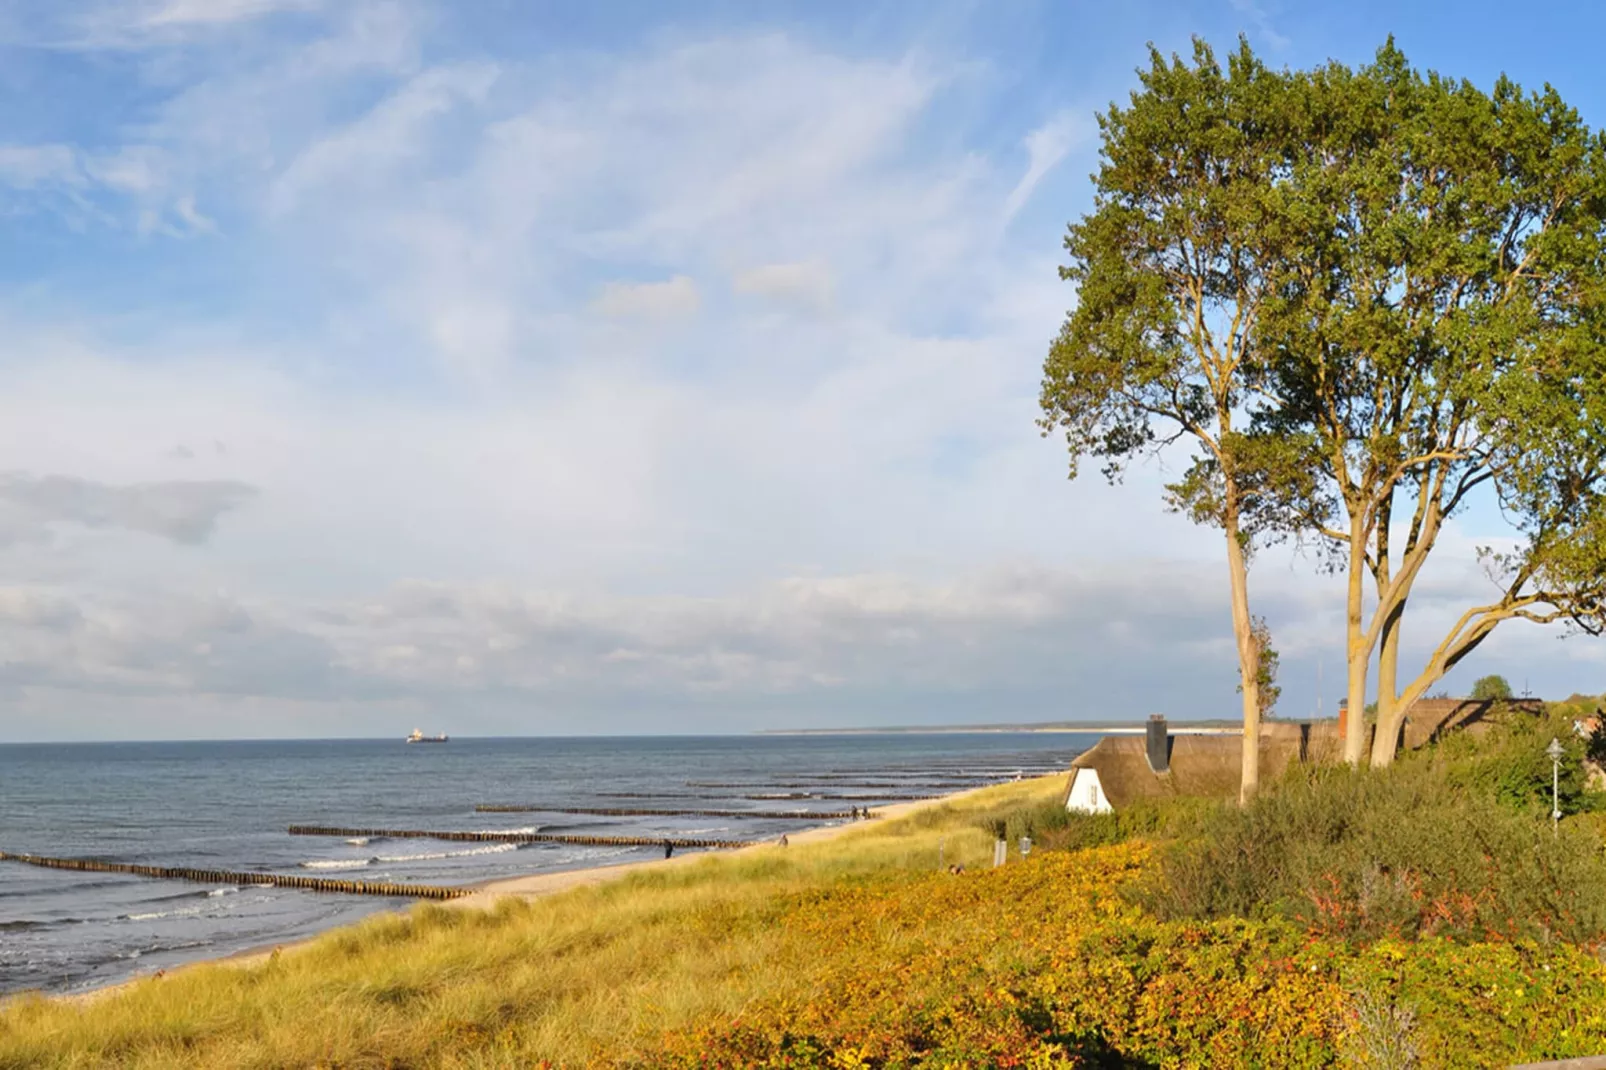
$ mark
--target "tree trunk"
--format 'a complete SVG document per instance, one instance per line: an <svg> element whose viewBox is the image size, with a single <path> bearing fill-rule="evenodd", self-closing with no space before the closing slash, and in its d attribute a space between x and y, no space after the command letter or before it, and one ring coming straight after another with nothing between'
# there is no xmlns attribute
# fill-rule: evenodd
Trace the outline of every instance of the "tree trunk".
<svg viewBox="0 0 1606 1070"><path fill-rule="evenodd" d="M1260 719L1259 698L1259 660L1254 639L1247 592L1247 566L1238 521L1237 502L1230 497L1224 515L1231 589L1231 607L1240 671L1243 721L1240 805L1246 805L1258 791L1259 781Z"/></svg>
<svg viewBox="0 0 1606 1070"><path fill-rule="evenodd" d="M1370 647L1362 628L1363 594L1363 570L1365 566L1365 547L1358 519L1351 521L1346 617L1347 715L1345 737L1343 743L1343 758L1351 766L1360 766L1365 750L1365 708L1366 684Z"/></svg>
<svg viewBox="0 0 1606 1070"><path fill-rule="evenodd" d="M1372 746L1371 763L1374 767L1385 767L1392 764L1398 749L1400 731L1406 711L1401 703L1398 691L1398 659L1401 628L1406 602L1402 599L1385 620L1379 656L1379 668L1376 728Z"/></svg>

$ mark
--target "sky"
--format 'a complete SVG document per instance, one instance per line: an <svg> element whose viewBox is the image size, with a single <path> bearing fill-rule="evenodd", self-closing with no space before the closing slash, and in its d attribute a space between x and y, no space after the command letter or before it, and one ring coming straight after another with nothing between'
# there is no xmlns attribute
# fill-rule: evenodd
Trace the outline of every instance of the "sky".
<svg viewBox="0 0 1606 1070"><path fill-rule="evenodd" d="M1549 81L1594 124L1606 123L1606 90L1593 71L1605 15L1578 5L1564 35L1491 4L942 2L796 4L358 0L11 0L0 12L0 740L392 736L417 727L466 735L743 732L761 728L1235 716L1236 679L1221 538L1163 510L1160 489L1182 460L1141 465L1113 488L1093 473L1070 482L1063 445L1035 427L1043 357L1075 296L1057 276L1064 227L1090 208L1099 111L1131 91L1148 45L1187 52L1192 34L1228 48L1241 33L1275 66L1365 61L1391 32L1414 63L1488 85L1503 71L1531 87ZM1283 715L1331 714L1341 680L1342 590L1314 559L1283 547L1256 557L1251 593L1282 654ZM1443 685L1454 693L1489 671L1545 697L1606 690L1606 643L1511 623ZM1410 607L1404 660L1420 663L1458 611L1490 590L1472 551L1504 536L1496 517L1470 514L1451 526Z"/></svg>

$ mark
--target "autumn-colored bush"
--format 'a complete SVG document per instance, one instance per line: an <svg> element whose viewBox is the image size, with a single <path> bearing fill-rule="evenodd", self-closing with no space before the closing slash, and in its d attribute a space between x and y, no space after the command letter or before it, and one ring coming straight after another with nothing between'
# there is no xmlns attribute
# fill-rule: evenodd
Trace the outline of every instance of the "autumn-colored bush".
<svg viewBox="0 0 1606 1070"><path fill-rule="evenodd" d="M673 1033L651 1065L699 1067L1099 1066L1329 1066L1367 1039L1361 1010L1380 1008L1427 1066L1503 1065L1523 1059L1606 1049L1606 968L1583 951L1555 944L1458 945L1439 938L1366 946L1312 938L1289 921L1162 922L1130 904L1117 892L1142 874L1150 849L1141 843L1070 853L1049 853L976 875L924 877L908 883L823 892L799 902L777 921L799 963L797 992L753 1007L736 1017Z"/></svg>

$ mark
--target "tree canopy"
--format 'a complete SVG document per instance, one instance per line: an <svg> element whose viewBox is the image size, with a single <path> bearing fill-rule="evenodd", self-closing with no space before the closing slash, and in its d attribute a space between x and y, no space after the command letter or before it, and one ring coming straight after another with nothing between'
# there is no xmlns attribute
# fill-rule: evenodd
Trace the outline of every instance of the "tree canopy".
<svg viewBox="0 0 1606 1070"><path fill-rule="evenodd" d="M1474 683L1470 698L1480 701L1489 700L1503 700L1513 698L1513 692L1511 686L1503 676L1497 675L1487 675L1480 678Z"/></svg>
<svg viewBox="0 0 1606 1070"><path fill-rule="evenodd" d="M1411 68L1391 42L1357 72L1336 64L1289 78L1293 117L1285 191L1295 255L1286 260L1256 324L1269 371L1258 430L1320 471L1315 487L1289 486L1282 523L1325 539L1350 573L1348 638L1350 704L1364 699L1369 659L1377 652L1379 719L1372 760L1390 760L1405 710L1506 619L1570 620L1589 631L1599 629L1603 573L1602 491L1606 489L1606 366L1602 315L1606 210L1602 142L1550 88L1530 95L1504 77L1490 91ZM1403 690L1397 678L1399 635L1410 593L1447 520L1481 496L1509 520L1513 537L1504 548L1484 551L1494 597L1467 610ZM1371 576L1376 608L1362 621L1362 574ZM1358 760L1361 725L1356 721L1347 751Z"/></svg>
<svg viewBox="0 0 1606 1070"><path fill-rule="evenodd" d="M1244 719L1242 799L1252 795L1258 782L1259 666L1247 593L1247 556L1263 523L1261 486L1275 466L1255 451L1244 410L1250 383L1261 374L1253 341L1257 309L1267 300L1283 249L1269 223L1276 218L1276 174L1283 165L1282 146L1264 136L1264 118L1278 96L1278 81L1243 45L1224 70L1201 41L1191 66L1151 51L1151 63L1127 108L1113 107L1099 117L1103 148L1093 211L1070 227L1065 243L1070 261L1060 275L1077 286L1077 304L1050 350L1042 388L1043 430L1060 430L1069 445L1073 477L1083 456L1099 458L1112 481L1133 460L1184 439L1192 445L1192 467L1168 489L1170 505L1224 531Z"/></svg>
<svg viewBox="0 0 1606 1070"><path fill-rule="evenodd" d="M1112 479L1134 458L1185 440L1194 445L1190 467L1167 491L1169 505L1225 531L1248 741L1256 663L1247 589L1247 558L1258 540L1297 537L1347 574L1348 706L1363 709L1372 659L1378 666L1378 723L1372 761L1391 760L1405 710L1506 620L1561 621L1598 633L1606 610L1606 146L1552 88L1530 94L1503 77L1489 90L1412 68L1391 40L1358 70L1336 63L1301 72L1267 70L1242 40L1223 70L1209 46L1196 40L1191 64L1153 51L1129 104L1100 116L1104 150L1093 211L1069 229L1064 277L1078 285L1077 303L1045 362L1044 427L1062 430L1074 458L1098 456ZM1491 591L1463 613L1402 688L1397 668L1408 599L1448 520L1478 502L1485 516L1503 516L1509 536L1480 552ZM1362 759L1364 722L1352 718L1346 756Z"/></svg>

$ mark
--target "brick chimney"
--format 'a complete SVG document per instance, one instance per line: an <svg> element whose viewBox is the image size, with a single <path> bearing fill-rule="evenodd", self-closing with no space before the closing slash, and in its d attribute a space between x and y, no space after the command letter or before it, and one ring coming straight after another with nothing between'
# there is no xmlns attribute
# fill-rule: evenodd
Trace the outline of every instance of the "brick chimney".
<svg viewBox="0 0 1606 1070"><path fill-rule="evenodd" d="M1164 716L1159 714L1151 714L1146 725L1146 756L1150 769L1156 773L1166 773L1169 769L1169 737L1167 721Z"/></svg>

